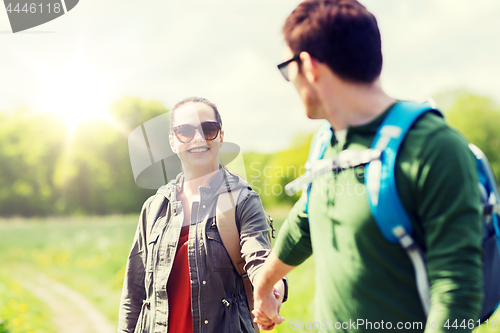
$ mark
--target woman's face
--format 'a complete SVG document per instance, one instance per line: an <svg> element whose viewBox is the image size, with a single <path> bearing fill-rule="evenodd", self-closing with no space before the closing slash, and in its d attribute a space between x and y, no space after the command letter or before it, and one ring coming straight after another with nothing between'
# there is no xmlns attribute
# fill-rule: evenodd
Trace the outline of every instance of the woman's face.
<svg viewBox="0 0 500 333"><path fill-rule="evenodd" d="M174 128L181 125L191 125L198 128L194 131L194 136L190 142L184 143L180 141L174 133L170 133L170 144L173 150L179 157L185 167L192 168L196 170L209 172L218 170L219 164L218 153L223 140L224 132L221 130L217 135L214 140L206 141L204 134L200 129L202 124L206 122L216 122L215 113L211 106L199 102L189 102L176 109L174 115Z"/></svg>

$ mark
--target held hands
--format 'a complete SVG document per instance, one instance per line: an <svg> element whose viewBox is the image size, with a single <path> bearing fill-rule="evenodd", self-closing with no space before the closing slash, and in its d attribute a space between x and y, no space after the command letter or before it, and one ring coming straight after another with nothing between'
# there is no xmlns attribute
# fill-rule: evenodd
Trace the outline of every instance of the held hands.
<svg viewBox="0 0 500 333"><path fill-rule="evenodd" d="M257 275L254 282L254 309L252 312L254 316L254 322L258 324L259 328L265 330L271 330L277 324L281 324L284 320L283 316L279 316L279 310L285 294L285 287L284 283L281 279L295 267L284 263L279 259L272 250L264 264Z"/></svg>
<svg viewBox="0 0 500 333"><path fill-rule="evenodd" d="M254 291L254 309L252 313L254 317L254 322L258 324L259 328L263 330L272 330L276 324L281 324L285 318L279 315L280 308L283 300L284 292L284 287L282 279L276 283L271 291L267 291L257 288Z"/></svg>

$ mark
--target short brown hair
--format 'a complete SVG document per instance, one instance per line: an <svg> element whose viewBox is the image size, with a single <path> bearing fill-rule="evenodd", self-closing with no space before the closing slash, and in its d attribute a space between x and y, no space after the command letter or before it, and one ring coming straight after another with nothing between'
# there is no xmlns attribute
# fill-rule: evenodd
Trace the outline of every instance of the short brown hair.
<svg viewBox="0 0 500 333"><path fill-rule="evenodd" d="M295 56L303 51L308 52L311 56L319 61L328 65L333 72L344 80L363 83L370 83L379 77L382 67L381 38L376 19L365 7L355 0L305 0L287 18L283 27L283 32L286 42Z"/></svg>

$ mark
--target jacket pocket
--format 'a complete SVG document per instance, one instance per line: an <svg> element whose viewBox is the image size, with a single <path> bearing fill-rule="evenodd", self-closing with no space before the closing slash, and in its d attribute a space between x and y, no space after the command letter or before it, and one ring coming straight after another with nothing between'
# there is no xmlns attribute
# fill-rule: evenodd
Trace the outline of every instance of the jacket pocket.
<svg viewBox="0 0 500 333"><path fill-rule="evenodd" d="M251 315L246 298L242 294L238 297L234 298L230 307L228 307L230 320L231 332L250 333L255 333L252 321Z"/></svg>
<svg viewBox="0 0 500 333"><path fill-rule="evenodd" d="M148 255L147 262L147 271L150 272L154 269L155 265L155 261L157 256L157 249L156 245L160 235L159 233L155 233L155 234L150 235L147 246Z"/></svg>
<svg viewBox="0 0 500 333"><path fill-rule="evenodd" d="M207 248L207 254L210 259L210 262L214 270L219 270L230 271L233 269L233 265L228 253L222 241L216 225L214 219L211 223L207 223L208 227L206 228Z"/></svg>
<svg viewBox="0 0 500 333"><path fill-rule="evenodd" d="M147 245L147 255L146 259L145 278L145 282L146 290L149 290L153 281L154 276L155 264L157 256L157 248L156 244L159 238L159 234L152 234L149 239Z"/></svg>

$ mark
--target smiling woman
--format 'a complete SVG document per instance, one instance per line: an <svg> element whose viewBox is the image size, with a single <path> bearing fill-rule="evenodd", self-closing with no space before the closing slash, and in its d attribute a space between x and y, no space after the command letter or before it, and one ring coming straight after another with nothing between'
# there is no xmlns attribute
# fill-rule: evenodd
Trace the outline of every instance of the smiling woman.
<svg viewBox="0 0 500 333"><path fill-rule="evenodd" d="M42 72L45 90L44 93L44 100L41 107L42 111L48 111L56 114L64 120L71 134L80 123L93 119L111 120L107 110L110 104L108 89L110 85L110 80L104 75L96 71L94 67L83 61L76 61L66 66L60 66L57 71L49 70L45 70Z"/></svg>

